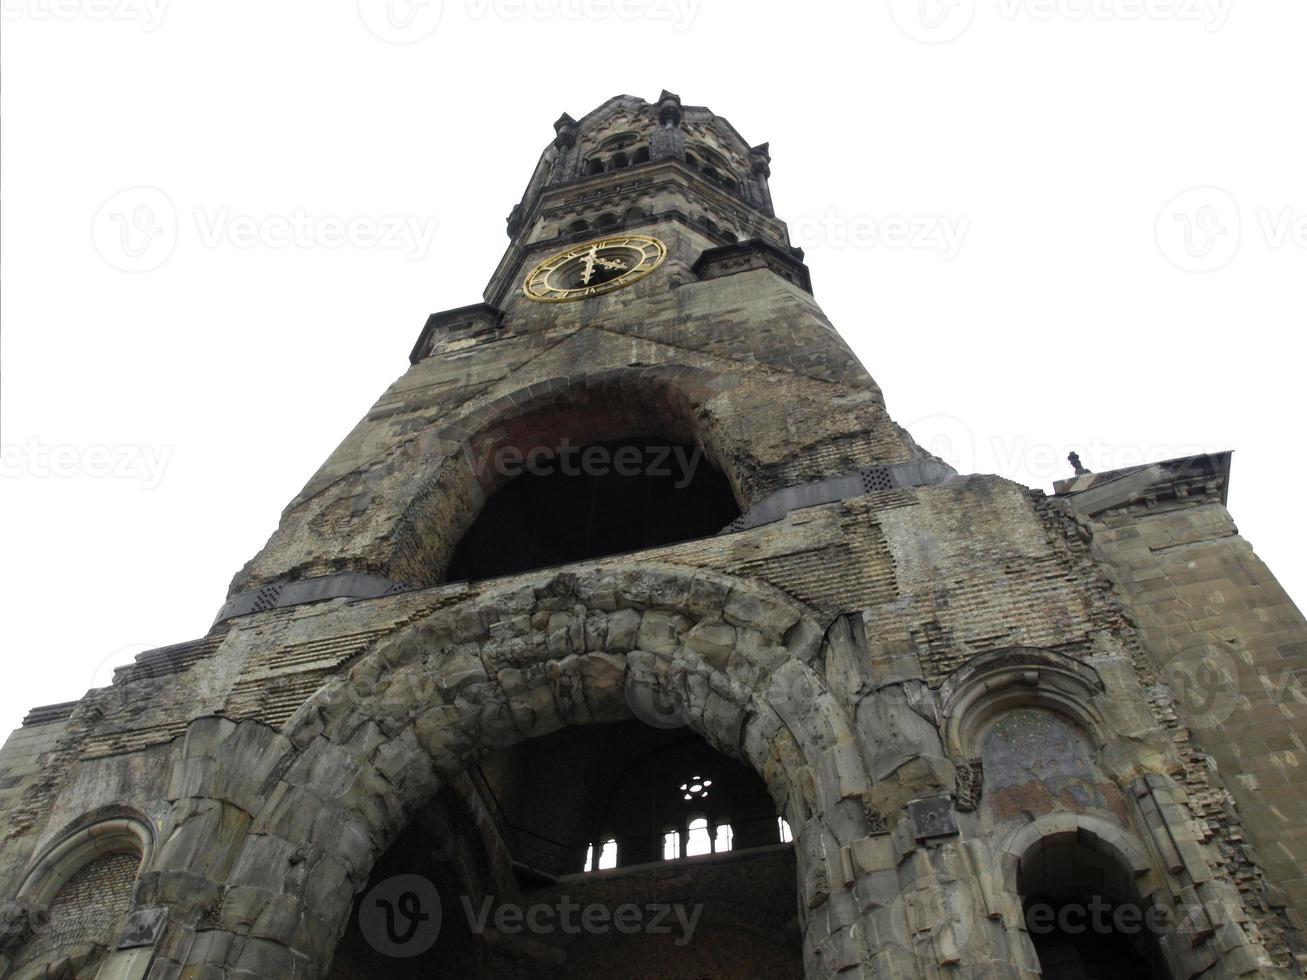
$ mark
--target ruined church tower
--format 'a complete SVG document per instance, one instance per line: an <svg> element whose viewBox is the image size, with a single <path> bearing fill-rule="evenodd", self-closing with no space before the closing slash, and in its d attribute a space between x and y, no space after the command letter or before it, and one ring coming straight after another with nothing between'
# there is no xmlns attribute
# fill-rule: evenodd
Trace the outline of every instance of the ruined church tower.
<svg viewBox="0 0 1307 980"><path fill-rule="evenodd" d="M1229 453L1070 478L1051 497L991 475L957 475L890 418L879 388L821 312L802 256L771 207L768 145L751 145L724 119L664 91L655 102L619 95L578 120L563 114L507 224L509 246L477 304L430 315L402 373L287 507L271 540L239 573L206 636L146 653L78 701L34 709L0 752L0 977L175 980L456 977L688 979L1301 976L1307 857L1307 622L1237 532L1225 507Z"/></svg>

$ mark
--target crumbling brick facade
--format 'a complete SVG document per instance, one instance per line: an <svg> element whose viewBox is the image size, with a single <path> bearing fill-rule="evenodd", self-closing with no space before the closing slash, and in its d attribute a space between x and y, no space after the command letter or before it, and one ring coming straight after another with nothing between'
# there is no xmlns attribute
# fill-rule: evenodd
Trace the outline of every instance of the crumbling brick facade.
<svg viewBox="0 0 1307 980"><path fill-rule="evenodd" d="M1034 898L1091 895L1163 914L1132 943L1158 976L1299 976L1304 892L1303 704L1298 671L1307 670L1307 623L1235 531L1223 504L1230 457L1206 457L1069 480L1051 497L994 476L954 474L891 420L879 389L818 309L802 259L770 205L767 146L748 146L725 120L665 92L653 103L621 95L577 121L563 116L507 226L511 242L480 303L430 317L401 375L289 505L268 545L240 571L208 636L147 653L77 702L36 709L0 752L0 977L302 978L378 975L360 901L382 879L421 867L446 900L442 968L493 977L679 976L1024 977L1053 973L1055 951L1029 921ZM574 841L559 841L559 866L547 870L498 809L516 791L519 811L554 806L519 747L576 727L593 747L548 770L559 792L590 800L581 776L631 720L684 733L746 766L794 839L696 858L582 873ZM451 560L488 500L514 477L500 463L638 436L699 448L728 484L740 514L718 533L476 581L448 581ZM516 936L452 921L453 895L495 903L703 901L712 913L691 943L638 934ZM538 302L522 290L531 268L578 245L639 235L661 242L667 257L629 282L567 302ZM586 808L579 804L541 824L559 838ZM435 961L394 959L382 972L400 978Z"/></svg>

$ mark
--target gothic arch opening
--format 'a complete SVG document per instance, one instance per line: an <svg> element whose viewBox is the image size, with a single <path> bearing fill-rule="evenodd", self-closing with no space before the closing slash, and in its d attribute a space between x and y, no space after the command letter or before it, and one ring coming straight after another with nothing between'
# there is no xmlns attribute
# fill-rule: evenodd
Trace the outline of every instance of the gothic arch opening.
<svg viewBox="0 0 1307 980"><path fill-rule="evenodd" d="M1022 858L1017 876L1026 928L1045 980L1095 980L1102 977L1117 980L1165 980L1172 976L1158 941L1169 928L1161 907L1149 902L1140 893L1131 870L1104 849L1087 846L1075 832L1044 838Z"/></svg>
<svg viewBox="0 0 1307 980"><path fill-rule="evenodd" d="M435 610L382 642L306 702L282 730L295 755L285 762L284 791L265 805L260 824L286 828L287 838L249 832L241 841L232 867L253 870L298 845L302 814L314 813L313 829L345 828L325 841L318 866L334 887L304 891L303 912L322 922L332 937L325 956L350 918L354 896L371 894L378 859L441 789L467 780L471 765L495 752L567 729L645 718L657 729L685 728L757 774L786 824L778 822L776 854L791 852L781 833L792 827L794 872L784 886L800 929L827 910L833 891L814 841L846 843L866 832L861 822L828 820L829 809L850 796L866 798L872 785L860 752L843 753L838 791L809 777L832 742L855 745L847 717L810 663L822 633L807 610L779 592L716 573L645 562L633 567L588 566L480 588L465 602ZM598 943L592 976L659 976L657 952L645 945L666 937L626 936L619 966L650 967L646 975L617 968ZM748 963L759 937L732 925L721 928L717 962L700 964L686 977L731 976L731 964ZM626 875L653 869L676 879L684 862L660 861L578 877L622 892ZM693 859L739 870L741 850ZM744 880L721 899L727 904L753 894ZM813 973L814 940L804 931L804 960ZM492 827L487 813L473 813L479 828ZM613 752L611 740L602 738L602 752Z"/></svg>
<svg viewBox="0 0 1307 980"><path fill-rule="evenodd" d="M522 472L492 494L457 546L445 577L449 580L478 580L665 545L715 534L741 514L727 478L710 462L702 446L694 446L654 437L637 437L562 448L553 453L540 453L522 462Z"/></svg>
<svg viewBox="0 0 1307 980"><path fill-rule="evenodd" d="M332 980L441 976L541 978L563 976L578 980L613 977L713 978L801 977L802 943L794 895L796 864L793 846L782 840L775 807L762 780L750 767L717 751L688 729L661 729L632 720L567 728L487 754L417 812L374 867L367 886L356 901L329 975ZM664 823L685 828L697 819L716 828L716 836L701 853L664 854Z"/></svg>
<svg viewBox="0 0 1307 980"><path fill-rule="evenodd" d="M406 506L386 570L392 580L426 585L500 573L449 569L456 550L495 493L519 478L527 478L525 486L509 492L506 500L527 489L538 490L549 482L529 478L553 476L558 487L580 487L586 494L622 490L613 506L634 501L666 502L670 506L629 542L601 548L602 538L591 535L591 547L516 567L525 570L716 534L753 502L749 494L753 474L706 404L735 381L706 370L677 367L616 369L560 377L502 395L420 436L417 449L428 454L431 476ZM590 496L566 495L565 504L587 510ZM585 524L591 518L575 511L569 513ZM510 542L512 551L523 548L521 539Z"/></svg>
<svg viewBox="0 0 1307 980"><path fill-rule="evenodd" d="M690 824L702 819L713 839L705 853L739 853L782 844L775 805L760 777L748 766L721 753L688 729L658 729L633 721L571 728L503 750L482 760L473 771L505 822L513 828L524 862L540 861L542 872L557 875L596 870L603 843L616 841L615 867L622 868L688 857L684 846L673 856L664 847L668 833L686 842Z"/></svg>
<svg viewBox="0 0 1307 980"><path fill-rule="evenodd" d="M465 784L443 788L431 802L418 810L387 851L375 862L366 890L357 897L328 972L329 980L427 980L432 977L489 977L514 974L497 971L495 947L484 932L475 931L476 918L464 914L464 907L479 908L487 896L501 895L512 872L488 847L469 802Z"/></svg>

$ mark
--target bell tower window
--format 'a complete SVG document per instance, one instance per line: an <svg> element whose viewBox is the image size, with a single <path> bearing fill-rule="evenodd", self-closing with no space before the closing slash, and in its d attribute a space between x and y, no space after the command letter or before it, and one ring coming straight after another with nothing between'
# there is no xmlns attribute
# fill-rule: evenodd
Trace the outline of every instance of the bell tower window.
<svg viewBox="0 0 1307 980"><path fill-rule="evenodd" d="M513 464L511 478L487 499L457 547L446 573L446 581L479 580L712 536L741 514L728 480L708 458L703 448L652 438L635 438L580 446L561 440L557 450L493 454L487 465Z"/></svg>

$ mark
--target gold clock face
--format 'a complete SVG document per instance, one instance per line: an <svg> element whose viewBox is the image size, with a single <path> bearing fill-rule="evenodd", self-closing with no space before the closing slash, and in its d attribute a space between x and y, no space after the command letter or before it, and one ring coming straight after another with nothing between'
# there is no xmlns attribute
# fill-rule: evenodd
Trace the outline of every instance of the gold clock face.
<svg viewBox="0 0 1307 980"><path fill-rule="evenodd" d="M560 302L581 299L619 289L638 281L661 264L666 255L666 247L660 240L651 237L631 235L609 237L578 245L547 258L529 272L524 282L524 292L530 299L546 302Z"/></svg>

